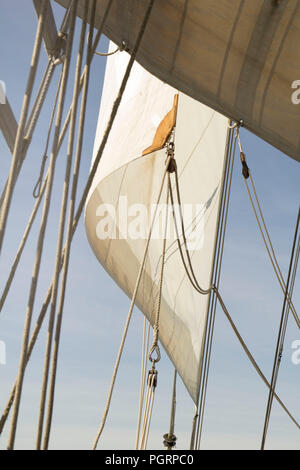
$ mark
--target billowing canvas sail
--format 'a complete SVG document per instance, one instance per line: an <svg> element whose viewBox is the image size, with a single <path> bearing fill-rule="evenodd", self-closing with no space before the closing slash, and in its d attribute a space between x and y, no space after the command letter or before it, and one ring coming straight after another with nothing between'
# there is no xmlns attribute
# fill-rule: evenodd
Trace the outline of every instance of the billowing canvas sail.
<svg viewBox="0 0 300 470"><path fill-rule="evenodd" d="M137 55L138 62L157 77L185 93L236 121L243 120L245 127L288 155L300 161L300 138L299 134L300 122L300 78L299 74L300 56L300 7L299 0L222 0L156 0L154 4L140 49ZM120 46L124 40L131 51L150 0L114 0L105 25L104 33ZM96 25L99 27L108 2L107 0L97 0ZM82 15L84 0L80 0L79 15ZM58 0L61 4L68 5L67 0Z"/></svg>
<svg viewBox="0 0 300 470"><path fill-rule="evenodd" d="M160 122L172 107L177 91L152 76L139 65L135 63L126 91L97 171L86 205L85 222L88 239L99 261L128 296L132 296L144 250L153 207L156 202L165 166L166 154L164 148L142 156L143 151L150 146ZM192 261L199 284L205 288L210 286L223 174L228 123L227 119L216 112L179 92L175 142L175 151L186 230ZM159 339L185 384L193 400L197 401L199 386L199 367L202 353L204 331L209 298L194 291L186 275L179 253L171 210L170 212L160 318ZM159 211L151 241L136 304L153 325L157 298L162 248L161 225L164 210ZM123 52L108 58L94 151L96 155L128 57L127 53ZM162 203L166 203L166 187L162 195Z"/></svg>

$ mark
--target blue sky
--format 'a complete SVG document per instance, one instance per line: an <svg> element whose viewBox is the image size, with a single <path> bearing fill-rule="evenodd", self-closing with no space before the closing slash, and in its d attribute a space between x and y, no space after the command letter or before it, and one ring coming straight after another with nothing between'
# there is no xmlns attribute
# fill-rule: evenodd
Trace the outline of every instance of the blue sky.
<svg viewBox="0 0 300 470"><path fill-rule="evenodd" d="M55 406L50 447L54 449L90 449L103 411L114 362L130 302L99 265L87 242L82 219L73 242L59 362ZM283 299L253 216L237 158L234 172L220 290L226 304L248 346L267 377L271 376L273 358ZM259 449L267 399L267 390L244 354L220 308L218 307L204 427L203 449ZM241 135L244 150L255 181L280 265L286 278L300 195L300 165L243 129ZM17 119L20 113L37 21L32 1L0 0L0 33L1 79L6 83L8 98ZM99 449L133 448L135 442L143 317L136 309L130 329L108 420ZM17 372L25 313L41 212L40 210L0 320L0 339L6 343L7 364L0 367L0 406L1 412ZM0 281L3 286L34 201L32 192L39 173L51 105L58 77L56 72L41 118L18 182L10 213L1 262ZM46 329L46 323L26 372L16 444L16 448L28 449L34 447L37 423ZM55 183L34 313L33 325L53 274L57 234L57 214L59 209L64 171L65 142L57 163ZM96 56L93 61L81 172L78 194L82 191L89 171L100 101L105 63L105 58ZM300 338L294 322L290 317L278 383L278 394L296 417L300 418L299 388L300 384L300 367L291 362L292 342ZM158 367L158 382L149 448L162 449L162 435L168 430L173 369L165 353ZM300 449L299 432L274 402L266 448L281 449ZM179 382L175 433L178 437L178 449L187 448L194 408L183 386ZM1 169L0 182L2 188L9 170L11 155L1 134L0 139ZM299 274L294 291L294 302L299 313ZM43 49L39 66L38 78L42 75L46 62L46 55ZM0 441L0 448L6 448L8 425ZM54 10L58 24L61 20L62 9L55 4ZM97 49L105 51L108 41L104 39ZM70 102L72 90L70 85L65 110ZM70 76L71 84L74 68L73 60ZM76 39L81 25L77 21Z"/></svg>

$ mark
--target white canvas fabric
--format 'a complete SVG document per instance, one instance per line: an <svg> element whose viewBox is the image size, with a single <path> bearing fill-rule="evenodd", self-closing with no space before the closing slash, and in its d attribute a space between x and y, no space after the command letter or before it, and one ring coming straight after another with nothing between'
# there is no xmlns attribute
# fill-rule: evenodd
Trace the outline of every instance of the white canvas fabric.
<svg viewBox="0 0 300 470"><path fill-rule="evenodd" d="M141 157L142 151L150 145L157 126L166 113L171 109L176 91L161 82L135 63L127 92L103 155L86 206L85 221L88 240L101 264L130 298L133 292L145 246L153 206L157 199L165 164L166 155L164 149ZM200 285L206 288L210 285L221 191L228 124L227 119L211 109L180 93L175 136L175 157L177 162L182 202L184 207L186 229L193 263ZM159 330L159 339L182 379L195 403L198 397L200 365L203 343L203 338L209 298L195 292L185 273L178 249L172 215L170 211ZM153 325L158 290L163 231L159 232L159 223L163 225L163 209L157 219L136 303ZM116 91L121 70L125 62L123 53L111 56L108 60L94 151L96 155ZM166 203L166 189L162 196L162 202Z"/></svg>
<svg viewBox="0 0 300 470"><path fill-rule="evenodd" d="M300 4L299 0L283 0L279 1L267 0L156 0L136 60L153 74L170 85L234 120L243 120L245 127L296 160L300 161ZM132 50L149 1L145 0L114 0L104 30L105 34L119 46L123 40ZM96 24L99 26L109 0L98 0L97 7ZM81 0L78 15L82 14L83 0ZM67 0L58 0L62 4L67 5Z"/></svg>

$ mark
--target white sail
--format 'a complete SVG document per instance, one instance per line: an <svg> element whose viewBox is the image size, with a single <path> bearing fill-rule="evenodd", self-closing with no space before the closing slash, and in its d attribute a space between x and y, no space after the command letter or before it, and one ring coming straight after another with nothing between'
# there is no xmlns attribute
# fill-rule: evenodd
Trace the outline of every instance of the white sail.
<svg viewBox="0 0 300 470"><path fill-rule="evenodd" d="M176 91L152 76L139 65L135 64L118 114L98 168L86 205L85 222L88 239L99 261L128 296L132 296L147 237L147 224L153 212L152 207L156 202L164 170L166 157L164 148L142 156L143 150L150 146L160 121L172 107ZM219 209L227 132L227 118L181 93L179 94L175 140L175 156L178 169L179 181L189 245L194 268L200 284L204 289L210 285ZM204 331L209 298L194 291L187 277L179 254L173 222L170 212L159 330L159 339L180 375L193 400L197 402L199 387L199 368L202 352ZM137 305L153 325L158 288L162 243L160 234L154 229L154 236L151 240L145 268L137 297ZM94 150L96 154L129 56L123 52L108 59ZM162 202L166 201L166 190L163 191Z"/></svg>
<svg viewBox="0 0 300 470"><path fill-rule="evenodd" d="M268 0L235 1L203 0L162 0L154 3L141 46L137 54L137 61L150 72L183 92L236 121L243 120L245 127L286 154L300 162L299 130L300 120L299 106L300 88L298 57L300 53L300 15L299 2L295 0L286 1ZM124 0L114 0L104 27L104 33L120 46L123 40L132 51L147 8L149 4L149 0L129 0L124 8ZM100 26L108 2L104 0L97 0L96 27ZM78 13L82 18L85 1L80 0ZM55 0L66 7L68 0Z"/></svg>

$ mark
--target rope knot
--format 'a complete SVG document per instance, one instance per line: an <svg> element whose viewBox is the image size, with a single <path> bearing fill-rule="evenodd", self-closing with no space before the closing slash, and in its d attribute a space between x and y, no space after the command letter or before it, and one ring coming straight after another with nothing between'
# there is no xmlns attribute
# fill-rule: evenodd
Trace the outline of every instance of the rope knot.
<svg viewBox="0 0 300 470"><path fill-rule="evenodd" d="M148 357L150 361L154 364L160 361L161 357L160 349L157 343L154 343L151 348L149 352L149 353ZM156 355L156 357L153 357L154 352Z"/></svg>

